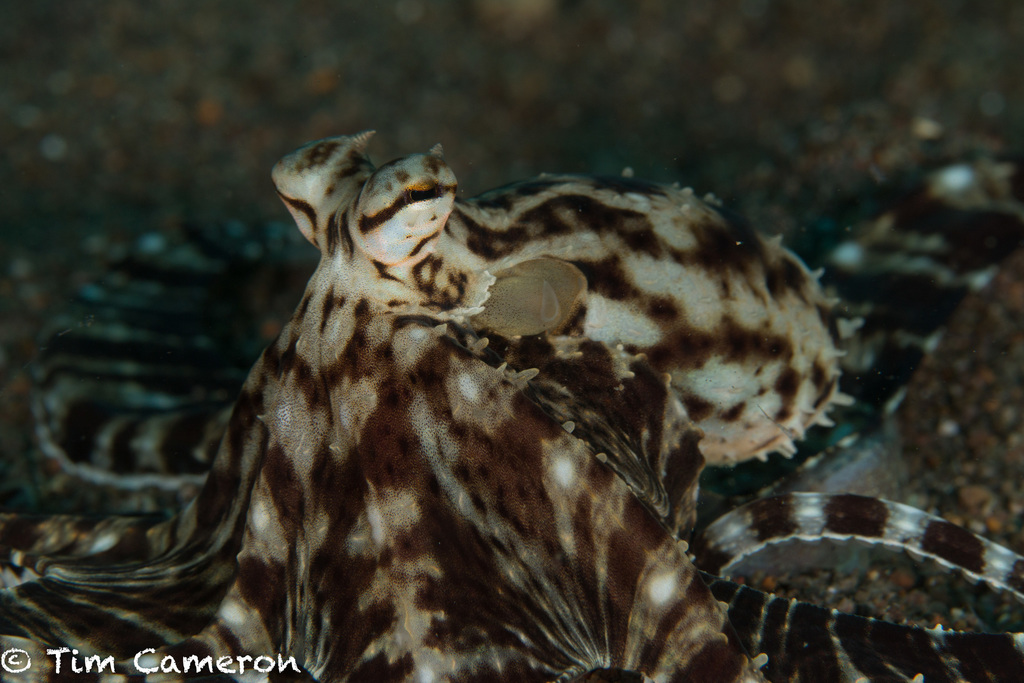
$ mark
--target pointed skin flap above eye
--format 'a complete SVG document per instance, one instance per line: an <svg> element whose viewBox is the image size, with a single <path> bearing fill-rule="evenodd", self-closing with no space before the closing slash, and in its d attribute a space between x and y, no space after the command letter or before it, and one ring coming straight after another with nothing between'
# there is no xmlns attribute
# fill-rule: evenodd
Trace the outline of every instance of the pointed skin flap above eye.
<svg viewBox="0 0 1024 683"><path fill-rule="evenodd" d="M363 184L374 168L365 155L365 149L375 131L365 131L353 136L338 136L309 143L281 159L272 170L272 179L279 195L294 218L301 232L309 241L322 250L327 243L323 238L334 214L347 208L356 198Z"/></svg>
<svg viewBox="0 0 1024 683"><path fill-rule="evenodd" d="M568 322L584 299L587 288L586 278L578 268L567 261L551 258L539 258L522 262L495 274L496 280L489 290L489 297L483 304L485 311L471 319L475 328L482 330L489 330L505 336L530 335L556 331Z"/></svg>

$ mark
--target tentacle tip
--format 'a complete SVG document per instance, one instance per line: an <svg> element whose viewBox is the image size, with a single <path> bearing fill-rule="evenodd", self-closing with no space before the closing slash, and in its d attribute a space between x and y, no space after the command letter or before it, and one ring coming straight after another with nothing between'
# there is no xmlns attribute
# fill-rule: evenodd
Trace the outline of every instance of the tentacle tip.
<svg viewBox="0 0 1024 683"><path fill-rule="evenodd" d="M851 406L857 401L853 396L840 392L836 392L831 399L832 404L842 406Z"/></svg>
<svg viewBox="0 0 1024 683"><path fill-rule="evenodd" d="M368 129L354 135L352 139L352 148L360 154L365 152L369 142L376 132L374 129Z"/></svg>
<svg viewBox="0 0 1024 683"><path fill-rule="evenodd" d="M826 413L822 412L817 414L814 418L814 424L827 428L833 427L836 425L835 421L830 418Z"/></svg>
<svg viewBox="0 0 1024 683"><path fill-rule="evenodd" d="M852 338L860 328L864 325L865 321L861 316L854 318L836 318L836 328L841 339L846 340Z"/></svg>

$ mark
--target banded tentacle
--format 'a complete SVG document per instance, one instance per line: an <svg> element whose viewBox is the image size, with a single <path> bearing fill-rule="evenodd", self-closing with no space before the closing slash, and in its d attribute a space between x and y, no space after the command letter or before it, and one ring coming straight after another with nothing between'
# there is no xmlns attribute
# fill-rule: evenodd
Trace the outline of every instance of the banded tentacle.
<svg viewBox="0 0 1024 683"><path fill-rule="evenodd" d="M37 435L44 453L87 480L119 483L127 487L156 486L174 489L201 483L224 428L212 427L244 379L218 350L208 334L201 316L214 278L224 269L224 263L206 256L190 243L158 262L141 254L125 257L100 283L83 288L71 310L53 323L35 366Z"/></svg>
<svg viewBox="0 0 1024 683"><path fill-rule="evenodd" d="M107 561L115 561L154 556L166 549L158 534L150 534L150 530L165 519L161 516L136 516L106 517L63 515L35 515L0 513L0 537L4 542L0 559L0 565L8 566L17 573L15 568L42 573L47 562L61 558L77 558L89 556Z"/></svg>
<svg viewBox="0 0 1024 683"><path fill-rule="evenodd" d="M891 550L904 550L915 559L930 559L945 567L959 571L972 581L982 581L997 590L1011 592L1024 602L1024 557L945 520L907 505L865 496L845 494L790 493L757 500L735 509L717 519L699 534L691 546L699 567L712 574L729 577L734 566L770 546L797 541L813 542L827 540L840 542L862 541Z"/></svg>
<svg viewBox="0 0 1024 683"><path fill-rule="evenodd" d="M190 498L204 480L225 429L230 410L245 377L246 365L252 361L231 347L230 343L259 351L260 345L247 339L256 332L248 320L241 329L230 330L233 321L243 316L225 297L230 292L253 285L251 271L260 257L272 252L274 261L262 263L266 283L279 278L292 261L307 262L282 236L279 225L244 226L229 224L188 228L181 243L151 246L148 239L116 259L100 282L82 288L71 305L44 330L39 357L34 364L33 406L39 442L44 454L57 460L64 469L88 481L126 489L159 488ZM217 334L228 333L229 344Z"/></svg>
<svg viewBox="0 0 1024 683"><path fill-rule="evenodd" d="M1024 662L1024 635L956 632L938 628L926 629L856 616L793 600L786 600L703 572L714 596L727 604L730 620L745 648L767 654L767 665L762 669L769 682L814 683L822 681L841 683L952 683L956 681L1012 683L1019 680Z"/></svg>
<svg viewBox="0 0 1024 683"><path fill-rule="evenodd" d="M253 484L264 454L266 436L260 418L265 409L265 395L274 393L273 373L265 371L268 358L281 351L272 346L257 363L251 376L241 390L218 453L198 497L174 518L146 528L136 528L135 544L130 534L119 540L125 543L94 554L58 553L55 557L41 556L35 565L41 577L0 591L0 634L78 648L84 652L126 657L139 650L180 641L199 631L213 616L237 569L236 560ZM76 519L68 518L69 539L80 544L95 541L103 526L85 527L81 536L75 536ZM280 346L288 343L288 338L276 342Z"/></svg>
<svg viewBox="0 0 1024 683"><path fill-rule="evenodd" d="M923 356L936 346L944 322L967 293L977 291L990 281L1003 259L1024 245L1024 166L1012 161L984 159L945 167L928 175L921 186L873 220L855 229L853 238L841 244L827 257L822 284L840 299L838 313L861 324L859 329L845 345L846 355L840 360L844 372L843 391L868 403L893 409L899 404L904 387Z"/></svg>

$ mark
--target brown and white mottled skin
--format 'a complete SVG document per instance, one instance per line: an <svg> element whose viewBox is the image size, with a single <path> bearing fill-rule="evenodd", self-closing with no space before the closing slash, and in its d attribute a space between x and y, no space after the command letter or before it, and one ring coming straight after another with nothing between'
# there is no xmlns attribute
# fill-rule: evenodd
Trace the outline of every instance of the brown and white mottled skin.
<svg viewBox="0 0 1024 683"><path fill-rule="evenodd" d="M380 238L410 219L388 221L403 183L407 195L425 184L454 193L455 177L436 155L407 158L382 167L361 191L355 207L359 229L339 237L372 256L381 277L403 281L428 309L469 321L479 334L492 338L541 334L587 339L644 356L656 371L668 374L689 415L706 433L701 449L710 464L735 463L776 450L789 453L808 425L826 421L825 410L838 397L837 336L825 297L802 262L775 240L765 240L741 219L695 197L691 191L627 178L545 175L454 204L443 230L397 240ZM340 188L291 156L274 170L278 189L307 238L314 234L304 197L317 192L335 201ZM407 167L401 176L393 164L410 166L417 157L425 161L419 174ZM367 241L389 245L387 254L365 249ZM409 296L395 284L395 296L403 300ZM325 154L323 142L310 153ZM406 211L431 202L406 205Z"/></svg>
<svg viewBox="0 0 1024 683"><path fill-rule="evenodd" d="M682 341L680 325L658 323L659 314L677 319L689 305L679 283L659 283L687 253L698 264L728 240L735 277L694 296L763 297L766 262L777 286L805 299L819 295L799 263L688 195L655 186L565 178L544 179L462 204L454 201L455 181L437 149L374 169L363 154L368 134L316 142L285 158L273 171L278 192L322 257L295 315L255 365L241 391L204 489L182 515L164 524L117 519L83 533L68 519L63 539L42 548L21 535L28 552L8 554L9 564L32 569L0 594L0 625L6 645L28 641L126 657L145 647L166 647L162 654L291 654L317 680L566 680L606 668L641 672L655 680L761 681L676 535L691 521L702 457L685 407L694 396L672 386L673 362L699 367L731 358L760 357L781 388L767 409L779 422L785 402L824 406L835 387L831 365L816 379L787 379L804 345L765 346L735 321L732 341L708 344L709 315L693 316L693 343L684 354L666 345ZM834 355L824 319L813 305L807 320L824 346L800 367L808 372ZM7 518L0 532L17 549L19 519ZM502 208L505 196L536 199ZM762 315L765 334L777 323ZM669 224L649 220L664 210Z"/></svg>

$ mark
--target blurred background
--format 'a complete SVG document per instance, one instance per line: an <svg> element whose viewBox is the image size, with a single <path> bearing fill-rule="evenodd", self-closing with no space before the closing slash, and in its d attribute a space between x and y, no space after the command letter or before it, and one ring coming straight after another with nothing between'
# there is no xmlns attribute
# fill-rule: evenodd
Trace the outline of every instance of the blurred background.
<svg viewBox="0 0 1024 683"><path fill-rule="evenodd" d="M377 163L442 142L465 196L544 171L617 173L630 165L639 177L690 183L701 193L711 191L773 231L805 226L833 204L865 195L866 188L923 165L980 151L1024 150L1024 4L1010 0L974 3L957 0L815 0L638 0L386 0L379 2L288 0L273 2L151 0L6 3L0 15L0 234L5 244L52 248L56 233L68 249L83 231L149 229L183 219L284 218L269 181L269 169L279 157L310 139L373 128L379 132L369 151Z"/></svg>

